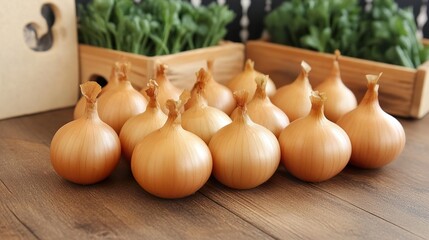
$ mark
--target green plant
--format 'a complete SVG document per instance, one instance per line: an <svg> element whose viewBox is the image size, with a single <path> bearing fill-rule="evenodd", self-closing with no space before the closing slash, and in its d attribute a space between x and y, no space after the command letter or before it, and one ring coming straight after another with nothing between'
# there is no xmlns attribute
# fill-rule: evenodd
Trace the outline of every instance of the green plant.
<svg viewBox="0 0 429 240"><path fill-rule="evenodd" d="M94 0L85 6L79 4L79 39L80 43L151 56L168 54L215 45L226 35L226 27L236 15L225 6L221 6L213 3L205 7L194 7L188 2L177 0L144 0L140 3L136 3L131 0Z"/></svg>
<svg viewBox="0 0 429 240"><path fill-rule="evenodd" d="M322 1L318 0L292 0L283 4L269 14L265 19L265 24L267 29L270 34L270 39L272 42L325 52L333 52L337 49L341 49L344 55L352 55L356 53L356 44L357 40L356 35L359 19L359 15L361 10L356 0L326 0Z"/></svg>
<svg viewBox="0 0 429 240"><path fill-rule="evenodd" d="M423 46L420 39L417 38L416 34L417 28L414 19L412 9L400 9L393 0L375 0L372 5L372 9L368 12L363 14L359 30L359 38L360 45L357 57L414 68L422 64L429 56L429 48Z"/></svg>
<svg viewBox="0 0 429 240"><path fill-rule="evenodd" d="M373 0L371 11L365 12L361 11L357 0L327 0L323 1L315 0L294 0L284 3L268 15L265 20L265 24L270 35L270 41L277 43L324 52L332 53L338 48L344 55L415 68L429 58L429 48L424 46L416 36L417 29L411 9L400 9L393 0Z"/></svg>

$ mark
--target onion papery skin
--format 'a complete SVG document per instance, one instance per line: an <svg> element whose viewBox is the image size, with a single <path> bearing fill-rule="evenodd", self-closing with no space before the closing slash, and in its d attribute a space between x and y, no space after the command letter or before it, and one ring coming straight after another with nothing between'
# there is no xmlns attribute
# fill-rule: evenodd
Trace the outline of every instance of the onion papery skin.
<svg viewBox="0 0 429 240"><path fill-rule="evenodd" d="M269 130L277 137L278 137L283 129L289 124L289 120L285 113L280 109L271 103L270 99L266 99L262 100L251 101L248 105L248 113L252 121L263 126ZM233 118L235 117L230 117Z"/></svg>
<svg viewBox="0 0 429 240"><path fill-rule="evenodd" d="M117 75L120 70L121 62L115 62L115 63L112 67L110 76L107 85L102 88L101 91L100 95L107 92L111 90L114 90L117 85L118 87L119 83L118 77ZM74 119L77 119L84 115L85 112L86 100L84 96L82 96L78 101L75 107L73 115Z"/></svg>
<svg viewBox="0 0 429 240"><path fill-rule="evenodd" d="M74 119L78 119L78 118L82 117L85 111L86 100L85 97L82 96L78 101L75 107L73 115ZM114 83L109 82L103 89L102 87L102 92L99 94L101 95L104 93L111 91L109 90L114 90L117 85L119 84L118 82L114 82Z"/></svg>
<svg viewBox="0 0 429 240"><path fill-rule="evenodd" d="M230 89L218 83L214 80L207 82L204 93L202 93L203 97L207 100L208 106L216 108L224 112L229 116L235 108L236 104ZM185 106L185 109L189 109L197 103L194 97L192 97Z"/></svg>
<svg viewBox="0 0 429 240"><path fill-rule="evenodd" d="M124 124L122 128L119 136L121 141L122 153L126 160L131 161L132 154L137 144L141 141L149 134L156 130L160 129L165 123L167 119L167 117L160 108L149 108L149 106L145 112L131 118Z"/></svg>
<svg viewBox="0 0 429 240"><path fill-rule="evenodd" d="M236 105L234 98L230 89L218 83L214 80L208 82L205 89L206 89L203 95L207 101L209 106L214 107L222 111L228 115L235 109Z"/></svg>
<svg viewBox="0 0 429 240"><path fill-rule="evenodd" d="M132 155L131 166L133 176L141 187L148 192L158 197L171 199L186 197L196 192L206 183L210 176L212 169L212 158L209 150L206 144L196 135L185 130L178 124L174 124L169 126L165 126L146 136L136 147Z"/></svg>
<svg viewBox="0 0 429 240"><path fill-rule="evenodd" d="M337 82L335 83L323 83L316 87L316 91L317 90L321 92L325 92L328 98L325 109L326 117L330 120L334 122L338 121L339 118L345 114L356 108L357 104L357 101L352 91L345 86L342 82Z"/></svg>
<svg viewBox="0 0 429 240"><path fill-rule="evenodd" d="M245 65L243 72L239 74L229 81L227 85L229 89L233 92L242 90L246 90L249 93L248 102L252 99L257 87L255 80L256 77L261 77L265 76L263 73L259 72L254 69L254 62L248 59ZM270 78L267 82L266 91L267 95L270 97L274 96L276 92L276 87L273 81Z"/></svg>
<svg viewBox="0 0 429 240"><path fill-rule="evenodd" d="M335 176L342 171L347 164L351 154L351 144L346 132L334 123L328 120L323 114L323 110L316 110L312 109L309 115L293 122L286 127L280 135L279 139L282 157L282 162L286 169L294 176L303 181L310 182L319 182L327 180Z"/></svg>
<svg viewBox="0 0 429 240"><path fill-rule="evenodd" d="M106 178L113 172L119 161L121 153L120 141L115 132L106 124L99 120L91 120L84 118L80 118L69 123L60 128L54 136L51 145L51 162L56 172L64 178L74 183L87 185L96 183Z"/></svg>
<svg viewBox="0 0 429 240"><path fill-rule="evenodd" d="M372 90L369 89L357 108L346 114L339 119L337 124L347 132L352 144L352 154L350 160L350 164L360 168L373 169L382 167L392 162L400 155L404 148L406 140L405 132L399 121L382 110L378 101L378 85Z"/></svg>
<svg viewBox="0 0 429 240"><path fill-rule="evenodd" d="M101 93L101 88L96 82L87 82L80 85L82 93L86 100L86 106L84 114L81 118L68 123L59 129L55 134L51 142L50 151L50 156L53 167L57 174L70 181L79 184L92 184L101 181L110 175L115 168L119 161L121 152L120 144L118 136L112 128L100 120L97 110L97 96Z"/></svg>
<svg viewBox="0 0 429 240"><path fill-rule="evenodd" d="M178 100L182 92L182 90L173 85L167 77L167 72L168 66L164 64L159 64L157 67L156 77L156 81L158 85L158 93L157 98L159 103L162 110L165 114L168 114L168 110L165 104L166 104L167 100L169 99ZM146 93L143 88L140 92L148 101L150 98Z"/></svg>
<svg viewBox="0 0 429 240"><path fill-rule="evenodd" d="M99 101L99 109L98 111L101 119L115 130L119 134L122 127L128 119L145 111L147 103L147 100L137 91L132 87L130 81L122 81L115 89L108 92L100 96Z"/></svg>
<svg viewBox="0 0 429 240"><path fill-rule="evenodd" d="M386 114L375 116L371 115L368 111L363 111L360 109L344 116L338 121L338 125L342 127L347 133L352 143L352 147L353 151L350 160L350 164L362 168L371 169L383 167L397 158L403 150L405 143L405 134L399 122L390 115Z"/></svg>
<svg viewBox="0 0 429 240"><path fill-rule="evenodd" d="M159 85L158 100L160 104L162 110L166 115L168 112L168 110L165 105L167 100L170 99L178 100L182 91L179 89L173 86L171 83L165 84L164 85L162 81L158 83L160 84ZM147 100L148 98L148 97L145 92L144 95L144 96ZM157 80L158 82L158 77Z"/></svg>
<svg viewBox="0 0 429 240"><path fill-rule="evenodd" d="M326 117L333 122L337 122L339 118L348 112L356 108L357 104L356 98L352 91L345 86L341 78L340 69L338 59L340 55L339 51L336 51L336 57L333 63L332 69L330 75L320 84L314 89L321 92L324 92L328 98L324 106L324 112Z"/></svg>
<svg viewBox="0 0 429 240"><path fill-rule="evenodd" d="M83 116L83 115L85 111L85 107L86 101L85 97L82 96L78 101L75 106L73 114L73 117L75 120Z"/></svg>
<svg viewBox="0 0 429 240"><path fill-rule="evenodd" d="M281 87L277 90L275 95L271 99L272 103L281 109L288 117L291 123L292 122L299 118L307 116L311 108L311 102L309 98L312 92L312 88L308 78L308 74L311 69L304 61L301 65L302 69L300 74L295 81L287 85Z"/></svg>
<svg viewBox="0 0 429 240"><path fill-rule="evenodd" d="M192 96L189 100L193 100L191 107L186 110L182 115L182 124L183 128L195 134L201 138L207 145L212 137L219 129L232 122L228 115L219 109L209 106L207 101L204 96L204 93L208 90L207 86L208 82L212 81L211 74L203 69L201 69L196 74L197 78L192 91ZM210 62L209 66L213 66ZM185 104L186 109L187 104ZM234 102L235 105L235 99Z"/></svg>
<svg viewBox="0 0 429 240"><path fill-rule="evenodd" d="M236 103L232 93L230 89L214 80L212 73L213 73L213 61L207 61L208 68L207 72L202 69L197 73L197 82L204 80L204 88L201 94L207 102L208 106L216 108L224 112L229 116L236 107ZM186 110L197 104L197 96L196 92L198 91L197 85L194 85L194 88L192 90L192 96L189 100L185 105L185 110Z"/></svg>
<svg viewBox="0 0 429 240"><path fill-rule="evenodd" d="M184 129L189 131L195 134L201 138L206 144L208 144L213 135L220 129L225 126L231 123L231 119L225 113L218 109L208 106L200 106L196 104L182 114L182 125Z"/></svg>
<svg viewBox="0 0 429 240"><path fill-rule="evenodd" d="M280 161L280 149L276 137L267 129L257 124L253 123L247 126L233 122L223 128L213 136L209 144L210 149L213 157L213 174L218 181L231 188L238 189L250 189L258 186L267 181L273 175L277 168Z"/></svg>
<svg viewBox="0 0 429 240"><path fill-rule="evenodd" d="M269 76L263 76L265 77L258 78L254 81L257 83L257 89L253 98L247 105L247 113L252 121L263 126L269 130L277 137L278 137L283 129L289 124L289 120L286 114L280 109L272 103L266 94L265 89L268 77ZM234 119L239 114L239 110L237 107L231 115L231 118Z"/></svg>
<svg viewBox="0 0 429 240"><path fill-rule="evenodd" d="M246 104L248 92L244 90L233 93L237 102L239 112L230 124L222 128L214 135L210 141L209 146L213 159L213 174L218 181L231 188L240 189L250 189L258 186L264 183L275 173L280 161L280 148L277 139L273 133L264 127L253 122L249 117L247 113Z"/></svg>

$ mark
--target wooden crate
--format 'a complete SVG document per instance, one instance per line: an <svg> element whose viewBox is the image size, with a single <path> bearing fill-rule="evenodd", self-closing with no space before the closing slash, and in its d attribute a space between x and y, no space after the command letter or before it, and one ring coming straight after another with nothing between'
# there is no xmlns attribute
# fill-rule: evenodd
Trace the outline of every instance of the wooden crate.
<svg viewBox="0 0 429 240"><path fill-rule="evenodd" d="M85 45L79 45L80 61L80 77L82 83L91 79L95 76L103 76L107 81L111 71L112 64L123 56L132 63L132 67L130 76L130 80L137 89L144 87L149 79L155 77L156 69L156 65L158 61L168 65L167 75L171 82L176 86L183 89L191 89L196 79L195 74L201 67L206 67L206 60L210 59L214 59L214 76L217 81L221 83L227 82L234 76L242 71L244 59L244 45L240 43L222 42L220 45L177 53L168 55L151 57Z"/></svg>
<svg viewBox="0 0 429 240"><path fill-rule="evenodd" d="M429 60L416 69L409 68L349 57L342 56L339 60L343 82L354 92L359 102L361 100L366 90L366 74L377 74L383 71L383 75L380 80L379 97L381 107L387 112L397 116L417 118L422 118L429 110ZM253 59L257 70L270 75L278 88L294 80L297 76L300 70L299 63L303 60L307 62L311 65L312 69L310 73L310 82L313 87L317 86L330 72L334 55L323 53L270 43L260 40L247 42L246 47L246 57Z"/></svg>

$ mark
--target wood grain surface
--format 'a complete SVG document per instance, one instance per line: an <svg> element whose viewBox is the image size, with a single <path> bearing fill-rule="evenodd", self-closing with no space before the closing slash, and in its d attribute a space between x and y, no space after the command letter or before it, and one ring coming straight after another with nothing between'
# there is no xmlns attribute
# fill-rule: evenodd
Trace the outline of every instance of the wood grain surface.
<svg viewBox="0 0 429 240"><path fill-rule="evenodd" d="M64 109L34 115L0 121L0 239L303 239L425 239L429 238L429 123L429 115L421 120L400 119L406 131L407 143L404 151L396 161L380 170L362 170L349 166L335 178L318 184L305 183L294 178L281 167L269 181L255 189L239 191L225 187L212 178L198 193L186 198L175 200L164 200L152 196L139 187L131 175L129 166L123 161L109 178L99 184L84 186L69 183L57 175L50 164L49 153L50 141L58 128L72 119L72 109Z"/></svg>

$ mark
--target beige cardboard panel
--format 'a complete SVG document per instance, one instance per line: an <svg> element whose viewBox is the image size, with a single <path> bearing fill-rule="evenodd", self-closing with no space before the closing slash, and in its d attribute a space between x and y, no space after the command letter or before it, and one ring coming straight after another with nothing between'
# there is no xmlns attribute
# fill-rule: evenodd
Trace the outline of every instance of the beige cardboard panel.
<svg viewBox="0 0 429 240"><path fill-rule="evenodd" d="M0 115L0 119L70 106L76 102L78 94L78 57L76 28L75 5L74 0L52 0L48 2L39 0L25 1L2 1L0 11ZM53 39L53 46L47 51L37 52L32 50L26 43L24 37L24 27L30 23L35 23L39 37L48 31L48 27L46 21L41 14L41 9L44 3L51 3L55 16L55 22L52 28Z"/></svg>

